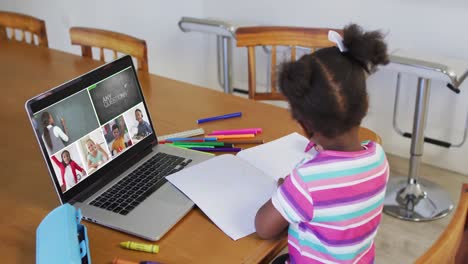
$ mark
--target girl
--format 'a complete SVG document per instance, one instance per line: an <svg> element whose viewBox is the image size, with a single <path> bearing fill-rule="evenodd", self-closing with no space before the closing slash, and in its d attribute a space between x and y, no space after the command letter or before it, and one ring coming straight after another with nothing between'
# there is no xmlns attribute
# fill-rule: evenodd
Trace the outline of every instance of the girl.
<svg viewBox="0 0 468 264"><path fill-rule="evenodd" d="M380 145L370 141L360 142L358 138L359 126L368 109L368 98L366 90L366 77L375 70L377 65L388 63L387 49L380 32L363 32L359 26L353 24L344 28L344 40L335 32L329 32L329 39L335 38L338 47L323 48L312 54L305 55L298 61L284 64L280 73L279 86L289 103L293 118L301 125L310 140L305 152L315 148L315 157L303 159L279 185L272 198L259 209L255 221L257 233L261 238L270 239L278 236L288 227L288 244L289 256L283 257L282 263L287 260L291 263L374 263L374 240L380 220L389 169L385 155Z"/></svg>
<svg viewBox="0 0 468 264"><path fill-rule="evenodd" d="M96 169L102 164L108 160L109 156L99 144L94 144L96 143L90 138L86 140L86 145L88 152L87 159L88 163L88 167L89 169L93 168Z"/></svg>
<svg viewBox="0 0 468 264"><path fill-rule="evenodd" d="M72 187L77 184L81 177L86 175L86 172L74 161L71 158L69 151L65 150L61 153L62 163L54 156L50 157L60 169L61 173L62 184L61 186L62 192L64 192ZM78 170L83 175L79 175L75 172Z"/></svg>
<svg viewBox="0 0 468 264"><path fill-rule="evenodd" d="M69 139L67 135L68 131L65 122L63 118L61 120L62 125L65 131L65 132L59 127L54 125L54 120L51 114L47 112L43 112L41 116L41 120L43 127L43 132L42 139L46 144L49 154L53 154L64 148L65 146L63 142L68 142Z"/></svg>

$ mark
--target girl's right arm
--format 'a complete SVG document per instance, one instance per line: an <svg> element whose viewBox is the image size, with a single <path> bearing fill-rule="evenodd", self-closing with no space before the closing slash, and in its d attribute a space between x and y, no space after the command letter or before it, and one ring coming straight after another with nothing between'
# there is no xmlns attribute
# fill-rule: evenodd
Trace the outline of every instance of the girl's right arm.
<svg viewBox="0 0 468 264"><path fill-rule="evenodd" d="M66 133L64 133L60 127L56 126L54 126L54 134L55 134L63 140L63 141L68 142L69 139Z"/></svg>
<svg viewBox="0 0 468 264"><path fill-rule="evenodd" d="M66 190L66 187L64 173L64 167L62 163L54 156L51 157L54 162L60 169L62 175L61 176L62 178L62 182L63 186L62 184L61 188L63 192Z"/></svg>
<svg viewBox="0 0 468 264"><path fill-rule="evenodd" d="M58 167L61 167L62 165L62 163L58 161L58 159L53 155L51 158Z"/></svg>
<svg viewBox="0 0 468 264"><path fill-rule="evenodd" d="M66 135L67 134L68 136L68 131L64 118L63 120L63 116L61 119L61 123L64 129Z"/></svg>

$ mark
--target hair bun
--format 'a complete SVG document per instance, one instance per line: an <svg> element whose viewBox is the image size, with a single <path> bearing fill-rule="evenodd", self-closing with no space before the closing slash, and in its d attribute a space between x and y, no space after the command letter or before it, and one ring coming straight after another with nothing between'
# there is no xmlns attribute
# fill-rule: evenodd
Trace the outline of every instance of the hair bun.
<svg viewBox="0 0 468 264"><path fill-rule="evenodd" d="M350 24L344 28L343 33L344 31L343 41L344 45L348 48L348 52L351 56L362 64L366 66L370 73L371 72L375 71L377 65L386 65L389 61L387 51L387 46L383 39L384 39L383 34L379 31L374 31L364 32L362 28L356 24Z"/></svg>

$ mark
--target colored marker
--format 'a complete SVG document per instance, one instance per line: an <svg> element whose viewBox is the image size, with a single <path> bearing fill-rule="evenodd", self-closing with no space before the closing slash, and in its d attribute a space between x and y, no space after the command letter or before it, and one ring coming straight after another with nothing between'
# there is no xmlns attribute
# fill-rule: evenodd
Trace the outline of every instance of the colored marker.
<svg viewBox="0 0 468 264"><path fill-rule="evenodd" d="M205 146L195 145L186 144L182 145L174 145L175 147L190 148L214 148L214 146Z"/></svg>
<svg viewBox="0 0 468 264"><path fill-rule="evenodd" d="M120 242L121 247L128 249L134 250L147 252L152 253L158 253L159 251L159 246L154 244L149 244L139 243L130 241Z"/></svg>
<svg viewBox="0 0 468 264"><path fill-rule="evenodd" d="M223 146L215 146L215 148L224 148L222 147L226 148L230 148L234 147L233 144L226 143L225 142Z"/></svg>
<svg viewBox="0 0 468 264"><path fill-rule="evenodd" d="M210 136L225 135L232 135L249 134L256 134L256 132L254 131L225 131L223 132L213 132L206 135Z"/></svg>
<svg viewBox="0 0 468 264"><path fill-rule="evenodd" d="M114 264L139 264L138 262L134 262L132 261L126 260L119 258L114 258L113 262L111 263Z"/></svg>
<svg viewBox="0 0 468 264"><path fill-rule="evenodd" d="M226 147L228 148L233 147L233 144L227 144L223 142L205 142L208 143L220 143L222 144L218 144L212 145L214 144L208 144L204 145L194 144L195 143L206 143L204 142L175 142L173 143L168 143L167 145L175 147L184 148L198 147L211 148L221 148Z"/></svg>
<svg viewBox="0 0 468 264"><path fill-rule="evenodd" d="M174 147L187 148L232 148L233 146L233 144L224 144L223 142L223 145L214 145L216 146L210 145L203 145L185 144L179 145L169 144L167 144Z"/></svg>
<svg viewBox="0 0 468 264"><path fill-rule="evenodd" d="M257 134L262 132L262 129L260 128L253 128L251 129L244 129L226 130L216 130L212 132L209 134L207 135L223 135L242 134Z"/></svg>
<svg viewBox="0 0 468 264"><path fill-rule="evenodd" d="M248 139L246 140L225 140L221 141L224 142L226 144L263 144L264 142L264 140L258 139L254 139L250 140Z"/></svg>
<svg viewBox="0 0 468 264"><path fill-rule="evenodd" d="M135 262L127 260L126 260L119 258L114 258L112 264L160 264L162 263L151 261L147 261Z"/></svg>
<svg viewBox="0 0 468 264"><path fill-rule="evenodd" d="M195 148L189 148L193 150L194 150L210 152L238 152L242 150L241 148L209 148L197 147L193 147Z"/></svg>
<svg viewBox="0 0 468 264"><path fill-rule="evenodd" d="M199 124L213 121L220 120L237 117L241 117L242 116L242 112L235 112L237 113L232 113L224 115L211 117L207 118L205 118L197 120L197 124Z"/></svg>
<svg viewBox="0 0 468 264"><path fill-rule="evenodd" d="M220 139L224 139L241 138L251 138L255 137L255 134L242 134L238 135L219 135L215 136L218 140Z"/></svg>
<svg viewBox="0 0 468 264"><path fill-rule="evenodd" d="M201 153L212 156L216 156L214 154L206 152L201 151L193 150L187 147L177 145L169 144L168 144L169 146L182 149L191 151Z"/></svg>
<svg viewBox="0 0 468 264"><path fill-rule="evenodd" d="M176 142L178 141L164 140L162 141L158 141L159 144L164 144ZM190 140L190 142L206 142L203 140Z"/></svg>
<svg viewBox="0 0 468 264"><path fill-rule="evenodd" d="M234 129L230 130L232 129L226 130L215 130L211 132L214 133L228 131L241 131L239 132L248 131L255 131L255 133L262 133L262 128L245 128L243 129Z"/></svg>
<svg viewBox="0 0 468 264"><path fill-rule="evenodd" d="M172 144L177 145L189 145L206 146L224 146L224 143L222 142L213 141L205 142L191 142L181 141L177 141Z"/></svg>
<svg viewBox="0 0 468 264"><path fill-rule="evenodd" d="M198 142L213 141L217 141L217 138L215 137L208 137L204 138L169 138L164 141L173 141L171 142L180 141L191 141Z"/></svg>

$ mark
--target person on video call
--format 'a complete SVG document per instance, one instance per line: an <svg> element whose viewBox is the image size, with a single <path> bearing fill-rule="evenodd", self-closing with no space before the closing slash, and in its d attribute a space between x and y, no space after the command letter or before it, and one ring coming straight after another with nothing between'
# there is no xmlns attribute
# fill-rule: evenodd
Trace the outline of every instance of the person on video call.
<svg viewBox="0 0 468 264"><path fill-rule="evenodd" d="M114 138L114 140L112 146L112 152L114 155L121 152L126 148L124 136L118 125L114 124L112 127L112 131Z"/></svg>
<svg viewBox="0 0 468 264"><path fill-rule="evenodd" d="M81 167L73 160L71 158L69 151L65 150L61 154L62 161L58 160L55 155L51 157L54 162L60 169L61 173L61 177L62 183L61 188L63 192L71 188L78 183L81 178L87 174L82 167ZM82 174L78 174L77 172L78 171Z"/></svg>
<svg viewBox="0 0 468 264"><path fill-rule="evenodd" d="M152 133L149 123L144 120L143 119L143 115L141 110L140 109L136 109L135 112L135 119L136 119L138 123L137 130L138 128L136 135L134 136L138 139L140 139L146 136L151 133Z"/></svg>
<svg viewBox="0 0 468 264"><path fill-rule="evenodd" d="M132 145L132 143L129 137L127 129L123 116L121 116L117 119L116 123L118 124L120 133L123 135L124 139L124 141L127 147L128 147Z"/></svg>
<svg viewBox="0 0 468 264"><path fill-rule="evenodd" d="M41 116L41 120L43 127L43 133L42 138L45 143L50 154L56 153L57 152L65 147L64 142L68 142L69 138L68 137L68 132L65 121L62 117L61 122L63 129L64 127L64 132L60 127L56 126L54 120L52 116L49 112L43 112Z"/></svg>
<svg viewBox="0 0 468 264"><path fill-rule="evenodd" d="M87 158L88 168L92 168L97 169L98 167L109 159L109 157L105 150L98 144L97 144L90 138L86 140L86 146L88 151Z"/></svg>

